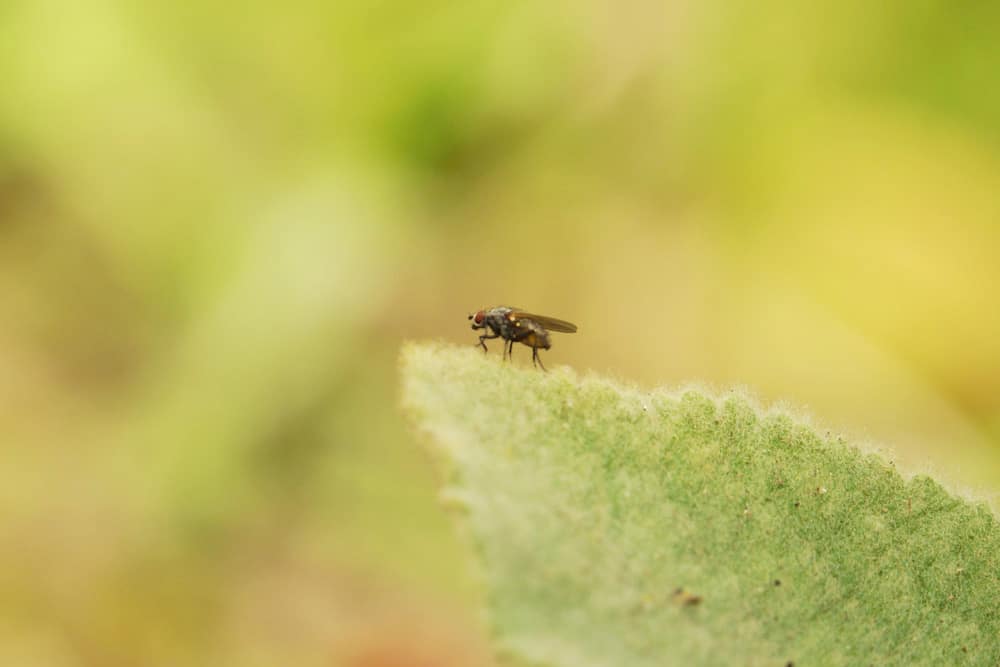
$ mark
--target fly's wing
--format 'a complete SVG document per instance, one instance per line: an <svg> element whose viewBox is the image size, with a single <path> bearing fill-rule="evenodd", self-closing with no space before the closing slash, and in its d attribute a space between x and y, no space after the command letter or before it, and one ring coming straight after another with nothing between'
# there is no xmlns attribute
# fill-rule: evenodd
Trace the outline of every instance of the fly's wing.
<svg viewBox="0 0 1000 667"><path fill-rule="evenodd" d="M530 319L541 325L547 330L557 332L573 333L577 331L577 325L555 318L518 311L514 311L508 315L512 320L521 319Z"/></svg>

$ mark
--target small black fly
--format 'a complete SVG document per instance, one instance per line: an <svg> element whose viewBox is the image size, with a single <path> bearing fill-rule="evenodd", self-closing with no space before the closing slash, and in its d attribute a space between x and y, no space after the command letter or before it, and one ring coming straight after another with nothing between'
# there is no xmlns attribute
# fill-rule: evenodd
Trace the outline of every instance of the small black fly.
<svg viewBox="0 0 1000 667"><path fill-rule="evenodd" d="M514 343L518 342L532 348L532 361L546 371L538 354L538 349L550 350L549 332L573 333L577 331L577 325L558 319L529 313L508 306L497 306L492 308L480 310L468 316L473 330L486 329L486 333L480 335L478 345L487 351L485 340L489 339L502 338L505 342L504 358L511 358Z"/></svg>

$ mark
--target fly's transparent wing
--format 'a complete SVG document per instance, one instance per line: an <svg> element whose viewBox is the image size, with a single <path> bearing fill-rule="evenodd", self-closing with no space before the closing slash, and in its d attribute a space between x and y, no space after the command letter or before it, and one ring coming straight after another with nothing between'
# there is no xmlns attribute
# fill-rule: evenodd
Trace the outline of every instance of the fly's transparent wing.
<svg viewBox="0 0 1000 667"><path fill-rule="evenodd" d="M577 331L577 326L569 322L555 318L519 311L514 311L507 316L513 320L520 319L529 319L539 324L547 330L557 332L573 333Z"/></svg>

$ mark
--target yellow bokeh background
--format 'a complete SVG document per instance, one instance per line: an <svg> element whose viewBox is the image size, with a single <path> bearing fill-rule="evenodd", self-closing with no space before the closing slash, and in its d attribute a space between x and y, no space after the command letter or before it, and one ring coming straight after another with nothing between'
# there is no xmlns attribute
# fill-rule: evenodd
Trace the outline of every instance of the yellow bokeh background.
<svg viewBox="0 0 1000 667"><path fill-rule="evenodd" d="M575 321L580 333L556 336L545 363L593 370L647 387L697 384L746 387L766 405L781 404L866 447L881 447L903 472L930 471L958 489L992 501L1000 490L1000 262L1000 112L999 5L932 3L593 3L141 3L8 0L0 8L0 530L0 665L492 665L474 560L435 498L438 473L410 434L398 408L397 354L404 339L441 339L472 347L467 313L500 302Z"/></svg>

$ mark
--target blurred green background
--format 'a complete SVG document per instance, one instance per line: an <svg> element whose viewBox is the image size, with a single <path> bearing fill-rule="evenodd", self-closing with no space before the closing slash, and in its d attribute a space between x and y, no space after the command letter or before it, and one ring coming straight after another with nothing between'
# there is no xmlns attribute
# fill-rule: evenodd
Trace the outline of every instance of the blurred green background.
<svg viewBox="0 0 1000 667"><path fill-rule="evenodd" d="M436 474L398 413L396 356L402 339L441 338L472 347L466 314L483 306L510 303L579 323L579 335L556 337L545 363L600 371L649 387L699 381L718 387L747 386L767 404L780 401L859 442L882 443L902 470L927 470L993 499L1000 488L1000 262L1000 45L1000 4L931 2L581 3L220 3L6 0L0 7L0 658L0 665L337 665L373 667L491 664L472 558L435 499Z"/></svg>

